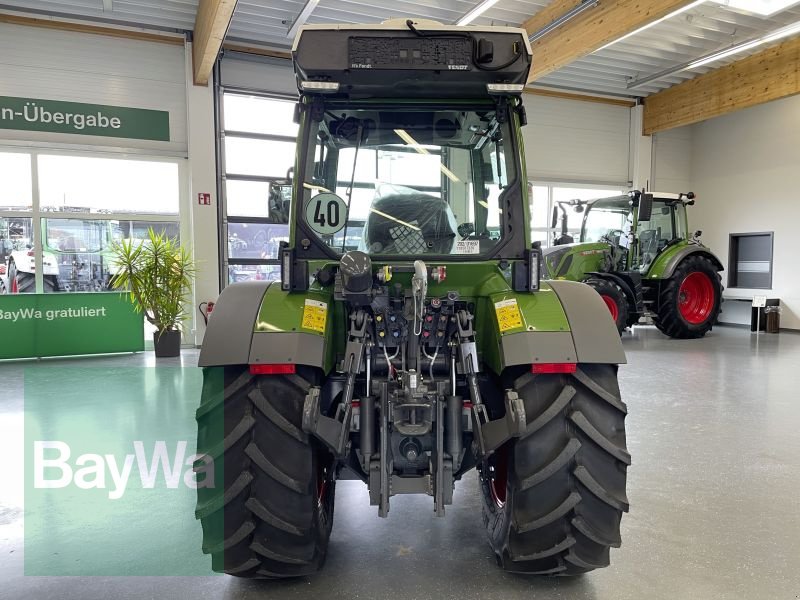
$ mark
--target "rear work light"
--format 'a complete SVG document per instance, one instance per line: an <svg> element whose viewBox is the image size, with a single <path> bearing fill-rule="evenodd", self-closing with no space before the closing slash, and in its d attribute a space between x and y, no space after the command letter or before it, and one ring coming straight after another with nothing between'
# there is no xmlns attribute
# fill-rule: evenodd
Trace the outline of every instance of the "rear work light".
<svg viewBox="0 0 800 600"><path fill-rule="evenodd" d="M491 83L490 83L487 86L487 90L490 95L510 93L513 94L521 94L525 88L524 84Z"/></svg>
<svg viewBox="0 0 800 600"><path fill-rule="evenodd" d="M534 374L566 374L575 373L577 369L577 365L574 363L543 363L539 364L533 364L530 371Z"/></svg>
<svg viewBox="0 0 800 600"><path fill-rule="evenodd" d="M299 86L305 91L323 93L335 93L339 91L340 85L338 82L312 81L302 81Z"/></svg>
<svg viewBox="0 0 800 600"><path fill-rule="evenodd" d="M296 374L296 364L252 364L249 366L250 374L255 375L273 375Z"/></svg>

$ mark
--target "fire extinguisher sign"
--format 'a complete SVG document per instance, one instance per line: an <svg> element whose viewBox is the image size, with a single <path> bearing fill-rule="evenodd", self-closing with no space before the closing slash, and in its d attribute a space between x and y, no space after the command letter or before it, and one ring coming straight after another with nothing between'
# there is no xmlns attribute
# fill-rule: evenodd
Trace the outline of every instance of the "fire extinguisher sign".
<svg viewBox="0 0 800 600"><path fill-rule="evenodd" d="M202 193L198 193L198 204L201 205L211 205L211 194L209 193L204 193L200 192Z"/></svg>

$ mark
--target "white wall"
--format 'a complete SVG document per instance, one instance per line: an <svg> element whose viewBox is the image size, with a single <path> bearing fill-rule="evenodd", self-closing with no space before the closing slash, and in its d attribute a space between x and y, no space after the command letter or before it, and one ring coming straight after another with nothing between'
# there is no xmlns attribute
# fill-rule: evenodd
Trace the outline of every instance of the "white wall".
<svg viewBox="0 0 800 600"><path fill-rule="evenodd" d="M184 338L185 342L201 345L206 328L197 311L197 304L206 301L216 301L219 294L219 245L218 238L219 224L218 199L216 181L216 158L214 118L214 94L212 85L200 86L193 85L192 58L192 44L186 44L186 84L189 173L189 221L191 225L191 245L197 269L192 297L193 339ZM212 205L199 205L198 193L210 193Z"/></svg>
<svg viewBox="0 0 800 600"><path fill-rule="evenodd" d="M656 134L652 136L653 152L651 190L659 192L676 193L694 191L690 189L692 184L691 177L694 149L693 145L694 141L693 127L679 128Z"/></svg>
<svg viewBox="0 0 800 600"><path fill-rule="evenodd" d="M525 94L523 98L529 123L523 130L528 179L536 181L551 181L624 184L632 178L629 172L630 138L630 108L606 104L547 97Z"/></svg>
<svg viewBox="0 0 800 600"><path fill-rule="evenodd" d="M739 295L758 293L780 298L784 307L780 325L785 328L800 329L800 280L798 276L797 259L800 248L800 95L743 110L695 125L690 132L677 130L676 134L693 138L692 151L691 186L698 195L697 203L690 213L693 228L703 229L703 239L717 254L727 268L729 233L774 231L773 286L771 291L747 290L727 290L726 294Z"/></svg>

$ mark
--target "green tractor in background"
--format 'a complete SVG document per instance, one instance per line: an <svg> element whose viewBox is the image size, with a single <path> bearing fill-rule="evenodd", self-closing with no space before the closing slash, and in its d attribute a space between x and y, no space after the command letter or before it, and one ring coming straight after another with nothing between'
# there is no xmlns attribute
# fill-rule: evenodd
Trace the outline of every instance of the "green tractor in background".
<svg viewBox="0 0 800 600"><path fill-rule="evenodd" d="M620 546L620 519L627 510L625 415L617 380L618 365L625 362L621 341L603 301L588 285L567 281L540 282L540 249L531 243L521 128L526 123L522 97L532 59L526 31L514 28L444 26L430 21L397 20L378 25L315 25L303 27L292 50L300 95L296 113L299 129L288 242L280 248L281 280L237 283L224 288L210 317L199 360L205 382L197 415L199 465L213 465L214 485L199 476L197 514L203 525L203 547L216 571L251 578L297 577L316 573L324 563L332 527L336 480L363 481L378 515L388 517L391 498L405 494L430 495L432 513L440 517L453 501L455 484L476 468L486 533L498 563L507 570L526 574L575 575L608 565L610 548Z"/></svg>
<svg viewBox="0 0 800 600"><path fill-rule="evenodd" d="M544 251L543 270L547 279L581 281L595 288L608 307L620 333L644 317L651 317L659 330L674 339L702 338L716 322L722 303L721 262L699 239L701 232L697 231L690 238L686 207L694 204L695 194L652 194L635 191L626 195L588 201L575 200L559 203L554 209L552 227L556 228L560 213L561 231L553 246ZM583 215L579 242L575 244L567 229L568 214L570 210Z"/></svg>

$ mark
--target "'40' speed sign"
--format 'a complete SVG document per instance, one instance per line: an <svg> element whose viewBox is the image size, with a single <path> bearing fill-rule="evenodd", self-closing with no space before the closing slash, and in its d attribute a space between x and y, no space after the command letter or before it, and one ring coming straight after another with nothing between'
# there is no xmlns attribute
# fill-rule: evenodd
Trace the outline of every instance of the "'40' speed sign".
<svg viewBox="0 0 800 600"><path fill-rule="evenodd" d="M319 235L332 235L338 232L345 226L347 219L347 207L343 199L333 193L327 192L316 195L310 199L305 210L305 219L309 226Z"/></svg>

